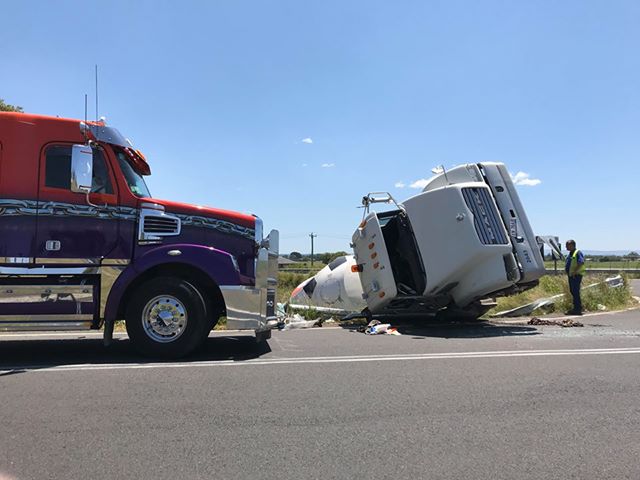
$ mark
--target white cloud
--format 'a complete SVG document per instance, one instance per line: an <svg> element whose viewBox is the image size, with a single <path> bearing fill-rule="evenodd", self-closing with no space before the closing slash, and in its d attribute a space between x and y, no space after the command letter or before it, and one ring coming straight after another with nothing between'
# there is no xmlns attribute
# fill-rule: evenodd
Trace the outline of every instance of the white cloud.
<svg viewBox="0 0 640 480"><path fill-rule="evenodd" d="M406 186L404 182L400 181L398 182L397 182L393 185L397 188L404 188Z"/></svg>
<svg viewBox="0 0 640 480"><path fill-rule="evenodd" d="M536 186L542 183L540 179L530 178L530 174L520 171L514 175L510 174L511 178L515 185L526 186Z"/></svg>
<svg viewBox="0 0 640 480"><path fill-rule="evenodd" d="M302 167L306 167L309 165L307 163L303 163L302 166Z"/></svg>
<svg viewBox="0 0 640 480"><path fill-rule="evenodd" d="M331 168L335 166L335 164L333 163L325 163L320 166L323 168Z"/></svg>
<svg viewBox="0 0 640 480"><path fill-rule="evenodd" d="M430 179L420 179L410 184L410 188L417 189L423 189L427 184L429 180Z"/></svg>
<svg viewBox="0 0 640 480"><path fill-rule="evenodd" d="M308 137L301 140L301 142L305 144L313 144L313 142L312 138Z"/></svg>

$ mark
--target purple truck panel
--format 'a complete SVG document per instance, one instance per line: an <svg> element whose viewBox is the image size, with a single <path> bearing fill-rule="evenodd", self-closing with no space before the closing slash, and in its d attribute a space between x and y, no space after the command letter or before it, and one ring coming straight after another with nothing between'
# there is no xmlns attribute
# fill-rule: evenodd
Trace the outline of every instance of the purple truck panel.
<svg viewBox="0 0 640 480"><path fill-rule="evenodd" d="M51 315L58 314L62 315L85 314L94 315L94 302L79 302L80 308L78 311L76 302L68 301L59 301L57 302L36 302L14 303L3 303L0 312L4 315Z"/></svg>
<svg viewBox="0 0 640 480"><path fill-rule="evenodd" d="M31 257L35 248L35 242L36 220L36 216L8 216L0 215L0 257Z"/></svg>
<svg viewBox="0 0 640 480"><path fill-rule="evenodd" d="M118 306L127 289L133 281L146 271L159 265L178 264L188 265L202 271L214 280L219 286L228 285L242 285L242 276L235 268L230 254L214 248L200 245L180 244L170 244L158 246L149 246L146 252L142 254L142 248L138 249L136 261L128 266L115 282L108 297L105 312L105 322L111 322L116 320ZM178 256L172 256L167 253L172 250L178 250L182 253Z"/></svg>
<svg viewBox="0 0 640 480"><path fill-rule="evenodd" d="M131 248L135 226L134 222L115 219L107 219L72 217L62 219L54 217L43 217L38 219L37 245L34 257L47 258L131 258ZM61 249L55 252L47 251L45 247L48 240L58 240L61 244Z"/></svg>
<svg viewBox="0 0 640 480"><path fill-rule="evenodd" d="M179 236L165 237L162 244L163 246L176 245L189 245L209 247L214 247L216 250L228 253L234 256L240 265L240 269L242 274L248 277L254 277L254 265L255 253L254 248L255 242L252 240L199 227L189 226L184 226ZM150 251L158 248L158 245L135 245L134 261L136 263Z"/></svg>

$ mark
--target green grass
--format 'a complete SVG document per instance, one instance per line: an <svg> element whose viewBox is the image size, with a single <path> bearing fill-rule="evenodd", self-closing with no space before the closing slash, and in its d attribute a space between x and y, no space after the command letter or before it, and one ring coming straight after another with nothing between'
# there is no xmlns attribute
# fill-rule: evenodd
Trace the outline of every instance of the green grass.
<svg viewBox="0 0 640 480"><path fill-rule="evenodd" d="M542 298L564 293L564 297L556 301L555 305L546 309L547 313L568 311L572 308L572 302L566 275L546 275L540 279L540 283L537 287L522 293L508 297L498 297L497 304L487 315L494 313L515 308ZM586 285L603 281L608 276L601 274L588 274L583 278L581 295L584 311L599 311L598 305L603 305L608 310L620 310L636 304L632 297L627 277L623 274L624 286L616 288L610 288L604 284L585 290Z"/></svg>
<svg viewBox="0 0 640 480"><path fill-rule="evenodd" d="M326 265L324 263L314 259L313 266L312 266L310 261L305 261L297 262L294 264L289 264L282 267L285 270L291 269L292 270L305 269L318 271Z"/></svg>
<svg viewBox="0 0 640 480"><path fill-rule="evenodd" d="M293 289L313 274L297 273L279 271L278 275L277 298L277 302L284 303L288 301Z"/></svg>
<svg viewBox="0 0 640 480"><path fill-rule="evenodd" d="M640 261L607 261L603 262L595 261L591 261L587 260L586 264L587 268L591 268L614 269L631 268L640 269ZM559 272L564 271L564 261L559 260L557 263L557 267ZM554 269L554 261L545 261L545 267L548 269Z"/></svg>

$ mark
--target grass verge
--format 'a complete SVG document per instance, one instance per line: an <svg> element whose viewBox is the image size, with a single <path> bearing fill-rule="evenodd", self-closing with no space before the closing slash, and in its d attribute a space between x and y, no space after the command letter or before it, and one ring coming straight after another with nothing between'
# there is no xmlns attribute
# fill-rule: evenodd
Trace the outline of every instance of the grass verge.
<svg viewBox="0 0 640 480"><path fill-rule="evenodd" d="M569 290L567 278L563 275L546 275L540 279L540 283L537 287L513 296L498 298L496 307L491 310L488 315L518 307L539 299L559 294L565 294L562 298L556 301L555 305L546 308L544 313L563 312L572 309L572 300ZM623 274L624 285L620 287L611 288L604 284L589 288L584 288L591 284L604 281L609 275L597 274L588 274L583 278L581 295L584 311L591 312L606 310L618 310L630 307L637 304L633 298L631 293L627 276Z"/></svg>

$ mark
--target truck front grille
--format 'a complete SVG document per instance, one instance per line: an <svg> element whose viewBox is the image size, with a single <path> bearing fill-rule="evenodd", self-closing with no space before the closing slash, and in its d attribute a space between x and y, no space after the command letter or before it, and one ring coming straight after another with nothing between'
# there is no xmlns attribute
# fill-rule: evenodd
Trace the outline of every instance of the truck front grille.
<svg viewBox="0 0 640 480"><path fill-rule="evenodd" d="M463 188L462 193L468 208L472 211L474 218L474 225L479 238L483 245L504 245L508 243L505 231L498 213L487 189L483 188Z"/></svg>

